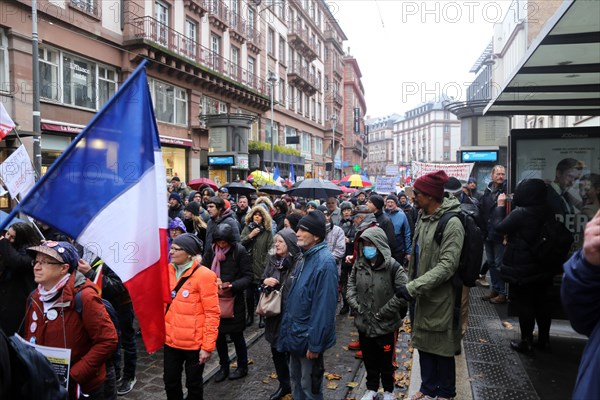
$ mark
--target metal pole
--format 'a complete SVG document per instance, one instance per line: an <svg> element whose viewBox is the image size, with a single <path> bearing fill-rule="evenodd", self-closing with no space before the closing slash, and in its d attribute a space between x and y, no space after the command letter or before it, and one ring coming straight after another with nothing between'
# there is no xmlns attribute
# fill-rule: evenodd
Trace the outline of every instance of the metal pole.
<svg viewBox="0 0 600 400"><path fill-rule="evenodd" d="M332 125L332 131L333 135L332 146L332 178L330 179L335 179L335 134L336 130L335 130L337 118L336 114L331 115Z"/></svg>
<svg viewBox="0 0 600 400"><path fill-rule="evenodd" d="M271 173L274 174L274 83L275 79L274 75L271 72L268 79L271 84L271 111L270 133L271 135Z"/></svg>
<svg viewBox="0 0 600 400"><path fill-rule="evenodd" d="M32 106L33 122L33 147L34 167L38 180L41 175L41 125L40 102L39 77L38 31L37 30L37 0L32 0L32 70L33 102Z"/></svg>

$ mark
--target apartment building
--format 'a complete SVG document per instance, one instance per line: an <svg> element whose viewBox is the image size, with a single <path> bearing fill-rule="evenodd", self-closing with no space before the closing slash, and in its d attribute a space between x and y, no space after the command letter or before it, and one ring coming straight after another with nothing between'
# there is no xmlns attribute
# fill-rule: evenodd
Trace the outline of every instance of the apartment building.
<svg viewBox="0 0 600 400"><path fill-rule="evenodd" d="M344 104L343 123L343 152L342 156L343 162L342 166L343 170L343 176L362 171L353 168L358 165L362 170L365 157L367 156L367 150L364 142L365 132L363 116L366 116L367 108L365 98L365 91L361 80L362 74L358 64L358 60L349 54L344 57L344 91L343 100Z"/></svg>
<svg viewBox="0 0 600 400"><path fill-rule="evenodd" d="M447 163L456 161L456 153L461 145L460 124L458 118L444 107L449 100L443 97L438 100L428 102L406 112L402 118L394 122L393 129L393 164L408 167L412 161Z"/></svg>
<svg viewBox="0 0 600 400"><path fill-rule="evenodd" d="M373 179L376 175L384 175L386 166L394 159L394 153L393 132L394 124L403 117L399 114L392 114L387 116L378 118L367 118L365 123L368 139L367 151L368 155L365 164L365 168L367 175Z"/></svg>
<svg viewBox="0 0 600 400"><path fill-rule="evenodd" d="M270 157L263 145L273 143L277 146L275 161L285 173L293 161L298 176L308 171L324 176L324 165L333 140L330 115L341 115L342 44L346 37L323 0L226 0L56 0L38 2L39 55L42 129L41 135L43 171L53 162L143 59L148 59L148 75L168 177L178 175L185 180L208 175L208 162L210 129L205 117L217 114L242 115L251 119L248 136L251 152L257 148L259 168L269 166ZM0 22L0 99L16 122L25 144L31 146L32 121L31 1L13 1L1 3ZM251 166L242 158L226 169L222 182L243 176ZM3 142L0 159L4 159L18 143L12 136ZM299 144L286 144L286 137L299 138ZM271 99L274 104L275 113L270 115ZM343 138L339 128L338 141ZM291 148L287 155L284 146Z"/></svg>

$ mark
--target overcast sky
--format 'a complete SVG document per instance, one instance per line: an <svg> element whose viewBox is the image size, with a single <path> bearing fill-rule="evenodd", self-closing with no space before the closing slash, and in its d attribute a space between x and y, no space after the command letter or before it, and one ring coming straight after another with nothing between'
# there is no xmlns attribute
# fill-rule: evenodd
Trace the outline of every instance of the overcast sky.
<svg viewBox="0 0 600 400"><path fill-rule="evenodd" d="M361 71L369 117L382 117L395 112L402 114L445 90L451 96L464 98L467 85L475 76L468 72L492 39L494 22L501 22L510 4L510 0L490 1L460 1L444 0L440 1L370 0L335 0L329 2L333 13L348 38L345 43L346 51L357 59Z"/></svg>

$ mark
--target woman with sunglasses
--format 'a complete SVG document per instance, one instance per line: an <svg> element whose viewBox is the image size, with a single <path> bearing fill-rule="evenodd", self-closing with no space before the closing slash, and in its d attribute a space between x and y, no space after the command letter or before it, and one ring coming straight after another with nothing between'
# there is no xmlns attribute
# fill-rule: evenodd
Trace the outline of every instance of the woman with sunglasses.
<svg viewBox="0 0 600 400"><path fill-rule="evenodd" d="M217 283L217 276L211 270L201 267L197 256L203 253L202 243L195 235L187 233L176 237L170 248L169 280L172 302L167 306L165 315L166 335L164 350L164 373L163 377L168 400L183 400L182 380L182 368L185 364L187 395L187 400L196 400L203 399L203 374L205 363L211 358L211 353L215 350L220 318Z"/></svg>

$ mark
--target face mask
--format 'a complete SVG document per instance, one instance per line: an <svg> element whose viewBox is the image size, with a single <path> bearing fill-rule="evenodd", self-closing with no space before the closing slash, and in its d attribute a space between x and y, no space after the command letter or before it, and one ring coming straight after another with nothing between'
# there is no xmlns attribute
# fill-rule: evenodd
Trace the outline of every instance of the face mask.
<svg viewBox="0 0 600 400"><path fill-rule="evenodd" d="M363 253L364 257L368 260L373 260L377 255L377 248L373 246L364 246L363 249Z"/></svg>

